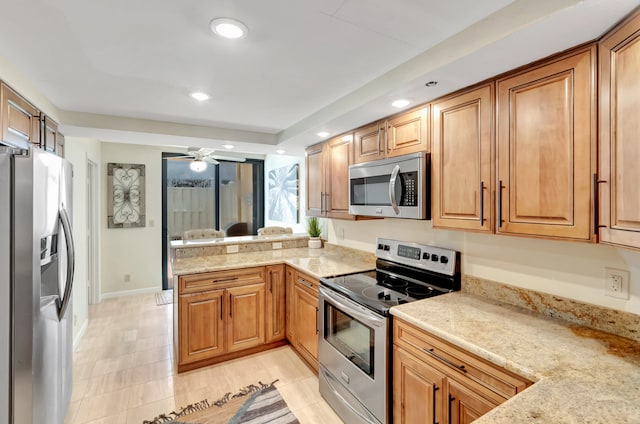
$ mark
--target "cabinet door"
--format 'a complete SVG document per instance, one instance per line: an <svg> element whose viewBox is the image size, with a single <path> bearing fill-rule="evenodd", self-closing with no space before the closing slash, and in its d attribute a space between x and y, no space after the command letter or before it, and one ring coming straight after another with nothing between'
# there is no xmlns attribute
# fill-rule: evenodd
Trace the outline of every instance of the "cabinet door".
<svg viewBox="0 0 640 424"><path fill-rule="evenodd" d="M307 204L307 216L323 216L325 211L325 168L323 150L323 145L319 144L306 149L306 168L307 190L306 196Z"/></svg>
<svg viewBox="0 0 640 424"><path fill-rule="evenodd" d="M594 94L595 48L589 47L537 68L498 81L497 166L499 185L496 189L498 198L497 233L528 235L589 241L593 236L592 220L592 176L595 171L595 98Z"/></svg>
<svg viewBox="0 0 640 424"><path fill-rule="evenodd" d="M393 157L416 152L429 151L429 105L416 110L401 114L388 120L386 129L387 137L387 157Z"/></svg>
<svg viewBox="0 0 640 424"><path fill-rule="evenodd" d="M318 366L318 293L305 286L301 282L296 280L294 287L294 308L295 336L296 345L294 345L298 352L317 370Z"/></svg>
<svg viewBox="0 0 640 424"><path fill-rule="evenodd" d="M600 46L600 167L599 171L600 219L601 226L599 233L601 242L636 248L640 248L640 191L637 186L640 179L640 84L640 13L636 13L604 38Z"/></svg>
<svg viewBox="0 0 640 424"><path fill-rule="evenodd" d="M454 379L447 379L448 395L448 400L449 404L448 409L449 418L448 422L454 424L468 424L496 407L499 403L488 400L479 394L478 389L472 390L454 380Z"/></svg>
<svg viewBox="0 0 640 424"><path fill-rule="evenodd" d="M444 423L443 396L443 384L446 376L402 349L394 347L393 352L393 415L394 422L403 424Z"/></svg>
<svg viewBox="0 0 640 424"><path fill-rule="evenodd" d="M327 164L326 186L327 198L325 206L327 212L327 216L331 218L352 218L349 214L349 192L348 169L351 162L352 134L341 136L327 142L325 147Z"/></svg>
<svg viewBox="0 0 640 424"><path fill-rule="evenodd" d="M58 124L45 115L42 115L40 122L40 145L48 151L53 152L57 152L57 138L59 134L58 131Z"/></svg>
<svg viewBox="0 0 640 424"><path fill-rule="evenodd" d="M353 144L353 163L361 163L386 158L385 136L385 127L383 122L377 122L355 130Z"/></svg>
<svg viewBox="0 0 640 424"><path fill-rule="evenodd" d="M267 343L285 339L285 284L284 265L266 266L267 286L266 317L266 341Z"/></svg>
<svg viewBox="0 0 640 424"><path fill-rule="evenodd" d="M56 135L56 149L55 151L57 155L64 158L65 156L65 137L62 133L58 132Z"/></svg>
<svg viewBox="0 0 640 424"><path fill-rule="evenodd" d="M0 84L0 91L2 114L2 140L9 142L28 142L39 145L39 123L38 110L30 104L5 84Z"/></svg>
<svg viewBox="0 0 640 424"><path fill-rule="evenodd" d="M286 325L286 336L289 341L292 345L295 345L295 340L294 331L295 325L293 322L293 310L294 290L295 274L295 270L289 266L285 266L285 271L286 299L286 308L285 312L286 318L285 317Z"/></svg>
<svg viewBox="0 0 640 424"><path fill-rule="evenodd" d="M432 106L433 116L432 165L432 201L433 209L432 218L434 227L489 232L493 231L492 197L493 189L493 112L494 84L490 83L467 92L436 102Z"/></svg>
<svg viewBox="0 0 640 424"><path fill-rule="evenodd" d="M265 284L263 283L241 286L227 289L228 312L227 321L227 352L232 352L260 345L265 342L265 316L264 312L265 304Z"/></svg>
<svg viewBox="0 0 640 424"><path fill-rule="evenodd" d="M223 300L224 290L214 290L195 294L179 295L179 322L180 328L179 357L179 363L184 364L211 358L224 353L224 333Z"/></svg>

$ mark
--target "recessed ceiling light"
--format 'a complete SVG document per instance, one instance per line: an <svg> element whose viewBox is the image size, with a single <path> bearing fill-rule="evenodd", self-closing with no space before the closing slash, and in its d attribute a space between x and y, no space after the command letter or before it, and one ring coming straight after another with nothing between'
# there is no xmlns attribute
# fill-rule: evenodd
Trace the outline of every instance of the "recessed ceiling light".
<svg viewBox="0 0 640 424"><path fill-rule="evenodd" d="M211 98L210 97L208 94L201 92L194 92L189 95L194 99L202 102L207 100Z"/></svg>
<svg viewBox="0 0 640 424"><path fill-rule="evenodd" d="M213 33L227 39L238 39L243 38L248 34L248 29L246 25L239 21L231 18L215 18L210 23L210 27Z"/></svg>
<svg viewBox="0 0 640 424"><path fill-rule="evenodd" d="M221 146L225 148L225 149L230 150L234 148L235 146L231 144L225 144Z"/></svg>
<svg viewBox="0 0 640 424"><path fill-rule="evenodd" d="M397 108L402 108L410 104L411 102L411 100L407 99L398 99L392 102L392 106L396 107Z"/></svg>
<svg viewBox="0 0 640 424"><path fill-rule="evenodd" d="M430 81L425 84L426 87L432 87L438 84L438 82L436 81Z"/></svg>
<svg viewBox="0 0 640 424"><path fill-rule="evenodd" d="M285 150L281 149L279 149L275 151L279 154L284 154L285 152Z"/></svg>
<svg viewBox="0 0 640 424"><path fill-rule="evenodd" d="M329 136L329 132L323 131L317 133L318 136L324 138L322 137L326 137Z"/></svg>

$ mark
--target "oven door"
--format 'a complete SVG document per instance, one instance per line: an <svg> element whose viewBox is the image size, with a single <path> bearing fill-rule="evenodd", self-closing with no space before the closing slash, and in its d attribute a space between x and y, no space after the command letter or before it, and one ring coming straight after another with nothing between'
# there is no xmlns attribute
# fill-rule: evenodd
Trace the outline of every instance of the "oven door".
<svg viewBox="0 0 640 424"><path fill-rule="evenodd" d="M387 393L388 363L388 322L387 318L370 310L365 307L322 285L319 294L319 306L321 330L319 338L320 392L346 422L378 423L386 423L389 409Z"/></svg>

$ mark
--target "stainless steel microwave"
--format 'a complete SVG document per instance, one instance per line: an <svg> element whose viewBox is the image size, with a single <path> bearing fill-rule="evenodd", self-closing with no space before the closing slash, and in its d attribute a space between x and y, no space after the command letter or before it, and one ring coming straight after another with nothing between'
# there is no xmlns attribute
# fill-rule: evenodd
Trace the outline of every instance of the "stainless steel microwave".
<svg viewBox="0 0 640 424"><path fill-rule="evenodd" d="M430 157L428 153L417 153L359 164L349 166L349 213L354 215L420 219L430 219Z"/></svg>

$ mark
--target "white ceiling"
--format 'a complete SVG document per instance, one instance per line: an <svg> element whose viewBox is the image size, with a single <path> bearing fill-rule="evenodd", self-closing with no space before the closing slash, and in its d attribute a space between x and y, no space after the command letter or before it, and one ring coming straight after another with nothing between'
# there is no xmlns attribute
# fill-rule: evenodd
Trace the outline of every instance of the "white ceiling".
<svg viewBox="0 0 640 424"><path fill-rule="evenodd" d="M278 147L294 153L319 140L315 133L323 129L336 134L395 112L388 104L398 95L422 102L598 36L640 3L636 0L454 0L446 1L424 0L207 0L1 0L0 9L5 18L0 28L0 54L24 75L57 109L65 135L93 137L107 141L218 147L223 141L232 141L240 152L271 153ZM209 31L209 20L218 17L235 17L250 27L247 38L229 41L218 38ZM205 91L213 98L201 104L187 96L191 91ZM423 84L430 80L439 80L438 86L429 90Z"/></svg>

